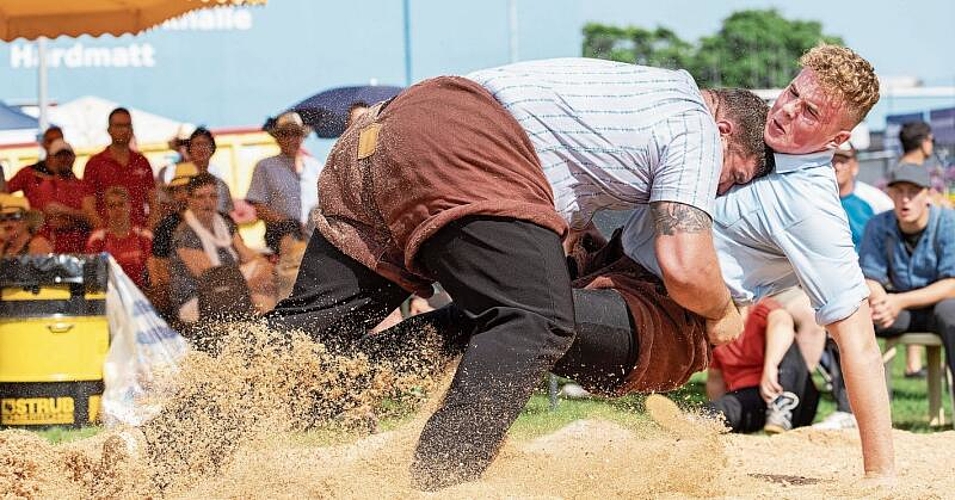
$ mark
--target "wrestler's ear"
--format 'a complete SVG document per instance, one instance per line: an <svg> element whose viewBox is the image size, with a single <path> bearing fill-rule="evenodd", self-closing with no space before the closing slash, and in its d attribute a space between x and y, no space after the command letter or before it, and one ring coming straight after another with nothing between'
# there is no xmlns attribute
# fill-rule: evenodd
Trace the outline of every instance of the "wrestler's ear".
<svg viewBox="0 0 955 500"><path fill-rule="evenodd" d="M734 130L735 126L731 121L725 120L717 120L716 123L721 137L726 137L731 136Z"/></svg>
<svg viewBox="0 0 955 500"><path fill-rule="evenodd" d="M826 147L833 150L838 148L841 144L849 140L851 136L851 131L841 130L835 135L831 141L826 144Z"/></svg>

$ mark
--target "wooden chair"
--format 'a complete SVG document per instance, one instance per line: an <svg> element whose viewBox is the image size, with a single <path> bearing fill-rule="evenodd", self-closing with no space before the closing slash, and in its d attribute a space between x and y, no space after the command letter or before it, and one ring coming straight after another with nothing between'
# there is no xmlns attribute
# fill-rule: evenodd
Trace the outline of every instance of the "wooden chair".
<svg viewBox="0 0 955 500"><path fill-rule="evenodd" d="M955 409L955 397L952 390L952 373L948 370L942 354L943 346L940 337L934 334L918 332L919 333L907 333L900 336L886 339L883 360L885 370L886 384L891 398L892 390L891 364L898 350L897 345L923 345L926 349L927 355L929 411L930 426L945 426L945 415L942 403L942 384L947 381L947 391Z"/></svg>

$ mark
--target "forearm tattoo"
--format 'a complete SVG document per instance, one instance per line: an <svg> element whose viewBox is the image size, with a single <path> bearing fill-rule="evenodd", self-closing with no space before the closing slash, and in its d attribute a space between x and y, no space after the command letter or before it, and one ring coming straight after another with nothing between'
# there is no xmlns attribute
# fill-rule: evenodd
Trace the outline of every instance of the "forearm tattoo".
<svg viewBox="0 0 955 500"><path fill-rule="evenodd" d="M698 209L685 204L673 202L659 202L651 204L651 212L653 216L655 233L659 235L672 235L680 233L699 233L711 230L712 222L708 214Z"/></svg>

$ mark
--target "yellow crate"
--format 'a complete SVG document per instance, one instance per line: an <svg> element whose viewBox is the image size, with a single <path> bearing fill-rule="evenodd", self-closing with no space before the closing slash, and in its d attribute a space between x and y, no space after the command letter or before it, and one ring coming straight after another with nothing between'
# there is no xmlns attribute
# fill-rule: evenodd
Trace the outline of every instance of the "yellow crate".
<svg viewBox="0 0 955 500"><path fill-rule="evenodd" d="M105 316L53 316L30 318L0 318L0 382L53 382L101 380L103 376L103 365L109 346L108 324Z"/></svg>

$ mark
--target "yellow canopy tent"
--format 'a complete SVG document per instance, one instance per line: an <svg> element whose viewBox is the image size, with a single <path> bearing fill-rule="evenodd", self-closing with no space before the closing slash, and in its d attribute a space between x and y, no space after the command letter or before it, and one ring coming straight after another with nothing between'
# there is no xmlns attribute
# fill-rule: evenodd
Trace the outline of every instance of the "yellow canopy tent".
<svg viewBox="0 0 955 500"><path fill-rule="evenodd" d="M95 36L104 34L119 35L127 33L137 33L192 10L220 5L240 5L265 4L267 0L4 0L0 5L0 41L11 41L18 38L35 39L40 37L77 36L85 34Z"/></svg>

